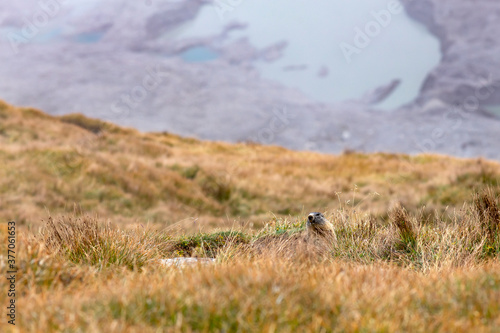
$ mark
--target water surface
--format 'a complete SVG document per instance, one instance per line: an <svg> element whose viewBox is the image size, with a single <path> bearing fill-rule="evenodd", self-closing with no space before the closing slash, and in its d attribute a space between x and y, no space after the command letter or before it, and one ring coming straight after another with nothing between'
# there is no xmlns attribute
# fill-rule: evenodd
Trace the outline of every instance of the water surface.
<svg viewBox="0 0 500 333"><path fill-rule="evenodd" d="M289 44L282 58L272 63L261 62L256 65L265 77L299 89L318 101L333 102L358 98L365 92L387 83L396 78L402 79L402 84L387 101L380 104L380 108L393 108L411 101L416 97L425 78L432 68L438 64L441 57L438 40L427 31L423 26L409 18L403 10L398 14L391 14L389 23L370 39L369 45L347 60L340 46L344 43L355 46L354 41L357 27L366 32L366 27L376 22L374 14L387 10L392 1L376 0L359 0L355 1L333 0L317 0L313 2L301 0L244 0L231 11L225 12L221 19L221 11L210 5L205 7L195 21L178 38L210 35L221 31L224 26L233 21L248 23L248 29L231 34L231 39L246 37L257 47L263 48L281 40L286 40Z"/></svg>

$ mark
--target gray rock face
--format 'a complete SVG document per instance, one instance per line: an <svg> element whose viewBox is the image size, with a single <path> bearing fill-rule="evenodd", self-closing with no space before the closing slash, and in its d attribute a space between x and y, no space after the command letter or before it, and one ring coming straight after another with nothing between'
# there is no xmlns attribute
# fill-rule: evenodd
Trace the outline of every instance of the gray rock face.
<svg viewBox="0 0 500 333"><path fill-rule="evenodd" d="M462 104L466 98L472 99L476 97L479 101L480 106L484 106L500 104L500 57L496 56L500 50L500 2L492 0L471 1L463 0L422 0L424 1L406 0L405 4L408 14L425 25L441 42L441 47L443 58L440 64L429 75L422 89L418 102L423 104L434 99L440 100L451 105Z"/></svg>
<svg viewBox="0 0 500 333"><path fill-rule="evenodd" d="M421 136L419 149L443 152L467 157L481 155L499 159L500 145L499 139L500 125L497 117L489 110L498 108L500 104L500 59L497 55L500 51L500 3L493 0L476 1L458 0L405 0L404 4L409 16L424 24L441 41L442 61L428 76L416 101L400 111L415 113L409 119L413 118L420 123L435 121L435 129L416 131L415 137Z"/></svg>
<svg viewBox="0 0 500 333"><path fill-rule="evenodd" d="M388 96L398 85L398 79L370 92L358 100L331 105L316 102L294 89L263 79L253 64L256 60L271 61L281 56L287 46L286 40L258 49L244 38L231 42L227 40L228 33L246 28L243 23L231 22L220 35L191 38L178 38L179 34L206 4L206 0L174 1L142 1L108 0L95 9L85 13L75 13L71 3L67 1L53 8L54 15L31 36L22 35L31 29L24 16L32 25L41 9L34 0L31 8L13 1L0 3L0 34L0 98L17 105L32 105L53 114L78 112L148 131L166 131L213 140L252 141L268 144L276 144L295 149L337 153L347 149L368 152L380 151L413 153L435 152L467 157L482 156L500 160L500 121L488 112L489 107L500 103L499 29L500 3L492 1L446 0L415 0L404 3L409 15L427 26L442 42L443 60L429 75L418 98L412 103L394 111L378 111L373 105ZM59 36L48 42L39 41L42 37L53 33ZM213 57L211 61L197 62L201 58ZM13 45L13 30L19 39ZM324 69L321 75L328 75L328 69Z"/></svg>

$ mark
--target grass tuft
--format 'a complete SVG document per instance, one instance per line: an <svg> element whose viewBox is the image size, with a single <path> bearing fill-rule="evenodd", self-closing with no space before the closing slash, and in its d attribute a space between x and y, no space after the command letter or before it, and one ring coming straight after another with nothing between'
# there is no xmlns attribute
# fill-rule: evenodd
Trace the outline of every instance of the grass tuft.
<svg viewBox="0 0 500 333"><path fill-rule="evenodd" d="M473 206L478 217L480 225L484 234L486 234L486 240L484 246L485 255L494 255L500 253L500 208L494 193L490 187L474 195Z"/></svg>
<svg viewBox="0 0 500 333"><path fill-rule="evenodd" d="M491 190L486 190L481 193L476 194L474 197L474 206L479 216L480 222L483 229L487 234L489 239L492 241L497 237L500 231L500 209L496 199L493 194Z"/></svg>
<svg viewBox="0 0 500 333"><path fill-rule="evenodd" d="M77 218L63 218L57 222L49 218L46 225L45 236L45 241L48 247L63 255L70 261L76 264L85 264L95 266L100 269L114 265L119 266L124 266L130 269L142 268L150 260L157 259L158 251L161 247L160 238L154 236L154 234L145 230L141 232L129 233L112 228L109 223L100 223L97 219L86 216Z"/></svg>
<svg viewBox="0 0 500 333"><path fill-rule="evenodd" d="M390 214L390 218L393 225L396 226L399 233L400 238L406 250L410 251L414 251L416 249L417 239L417 234L413 225L410 217L408 213L405 208L399 204L391 210Z"/></svg>

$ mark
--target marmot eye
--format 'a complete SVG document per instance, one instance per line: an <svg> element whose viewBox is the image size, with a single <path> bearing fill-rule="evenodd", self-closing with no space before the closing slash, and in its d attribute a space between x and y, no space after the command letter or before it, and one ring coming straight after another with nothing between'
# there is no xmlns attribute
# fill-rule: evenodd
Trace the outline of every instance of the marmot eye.
<svg viewBox="0 0 500 333"><path fill-rule="evenodd" d="M309 215L308 217L309 221L312 221L314 217L312 216L314 215Z"/></svg>

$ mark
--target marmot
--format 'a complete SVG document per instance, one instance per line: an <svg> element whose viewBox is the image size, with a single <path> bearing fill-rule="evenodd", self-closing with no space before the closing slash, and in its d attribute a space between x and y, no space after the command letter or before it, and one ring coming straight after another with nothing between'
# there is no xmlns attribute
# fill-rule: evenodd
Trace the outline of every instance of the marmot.
<svg viewBox="0 0 500 333"><path fill-rule="evenodd" d="M316 212L308 214L307 229L308 234L312 235L325 236L334 237L335 235L333 225L326 219L322 213Z"/></svg>

